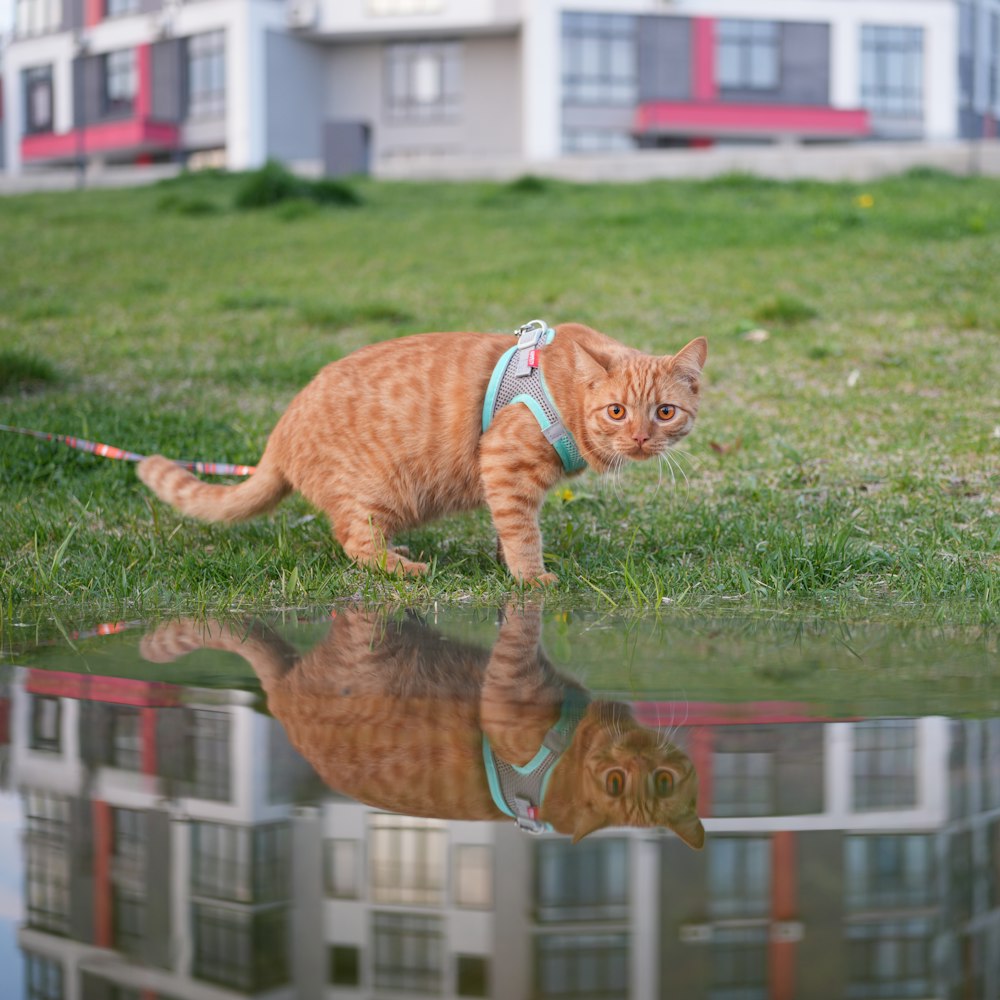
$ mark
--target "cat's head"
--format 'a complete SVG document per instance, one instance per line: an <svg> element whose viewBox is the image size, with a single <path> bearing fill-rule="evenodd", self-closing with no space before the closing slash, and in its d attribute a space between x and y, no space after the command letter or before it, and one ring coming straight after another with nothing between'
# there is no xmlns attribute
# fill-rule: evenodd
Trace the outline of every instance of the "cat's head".
<svg viewBox="0 0 1000 1000"><path fill-rule="evenodd" d="M621 703L594 701L574 735L573 742L554 772L541 815L559 831L572 835L574 843L588 834L605 827L622 826L669 829L693 849L701 849L706 835L697 813L698 777L689 758L660 733L637 724L627 706Z"/></svg>
<svg viewBox="0 0 1000 1000"><path fill-rule="evenodd" d="M701 374L707 355L707 341L699 336L674 355L652 356L632 351L603 356L576 344L576 365L583 387L583 415L584 437L589 450L607 467L618 466L624 459L645 460L660 455L691 431L698 410Z"/></svg>

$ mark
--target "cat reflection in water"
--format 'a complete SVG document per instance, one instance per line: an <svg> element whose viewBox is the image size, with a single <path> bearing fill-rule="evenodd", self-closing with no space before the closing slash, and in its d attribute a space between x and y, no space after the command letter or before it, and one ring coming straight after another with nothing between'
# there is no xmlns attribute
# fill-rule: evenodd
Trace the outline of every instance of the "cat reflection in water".
<svg viewBox="0 0 1000 1000"><path fill-rule="evenodd" d="M579 684L555 671L540 646L541 612L532 606L505 614L492 652L457 642L414 620L393 620L377 613L351 609L337 614L324 641L302 654L266 626L180 621L163 625L142 639L142 653L147 660L168 663L195 649L208 648L235 652L250 663L263 685L271 714L282 723L292 744L330 787L371 806L407 815L468 820L493 820L513 816L525 830L549 829L572 836L573 841L608 826L667 827L694 849L703 847L705 832L696 812L698 780L689 758L661 733L639 725L624 703L591 698Z"/></svg>

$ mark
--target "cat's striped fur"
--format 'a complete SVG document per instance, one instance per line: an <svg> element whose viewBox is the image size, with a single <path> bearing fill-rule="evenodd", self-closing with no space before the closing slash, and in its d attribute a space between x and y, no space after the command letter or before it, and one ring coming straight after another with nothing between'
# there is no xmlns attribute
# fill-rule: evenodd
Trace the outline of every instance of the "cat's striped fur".
<svg viewBox="0 0 1000 1000"><path fill-rule="evenodd" d="M540 646L541 616L536 605L506 613L492 652L451 640L421 623L359 610L338 612L324 641L302 655L267 627L181 621L164 624L142 639L143 656L157 662L168 662L201 647L235 652L251 663L266 692L270 712L281 722L293 744L330 787L369 805L407 815L470 820L504 819L490 793L483 763L482 736L485 731L495 752L508 762L522 766L532 759L558 715L567 689L578 685L556 673ZM552 773L540 818L575 839L608 825L669 827L693 847L701 848L705 834L696 813L697 777L687 756L657 733L636 723L627 705L594 700ZM667 769L674 785L670 796L655 795L650 776ZM621 793L612 797L607 791L607 774L613 770L626 776Z"/></svg>
<svg viewBox="0 0 1000 1000"><path fill-rule="evenodd" d="M294 489L326 513L346 555L363 564L411 573L425 573L428 564L411 560L391 542L397 533L449 513L487 505L494 519L504 560L516 580L545 584L557 579L544 567L538 515L547 491L566 473L527 407L513 404L499 411L488 430L481 433L481 412L491 372L511 341L506 335L436 332L370 345L323 368L293 400L271 433L256 473L239 485L209 485L160 455L140 462L139 476L159 497L189 516L211 521L238 521L269 510ZM657 456L691 430L699 404L699 379L708 347L699 337L673 356L651 357L579 324L562 324L553 342L540 352L540 367L561 415L588 466L601 472L617 468L627 459L642 460ZM659 415L664 404L674 408L669 420Z"/></svg>

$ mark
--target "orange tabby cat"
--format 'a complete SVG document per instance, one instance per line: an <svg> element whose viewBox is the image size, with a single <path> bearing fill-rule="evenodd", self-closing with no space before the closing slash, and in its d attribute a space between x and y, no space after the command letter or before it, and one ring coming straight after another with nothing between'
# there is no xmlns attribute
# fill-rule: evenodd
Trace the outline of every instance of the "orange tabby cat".
<svg viewBox="0 0 1000 1000"><path fill-rule="evenodd" d="M159 497L186 514L208 521L237 521L268 511L294 489L327 514L345 554L360 563L410 573L425 573L428 564L413 561L391 542L396 533L449 513L487 505L493 517L505 563L516 580L540 584L557 581L544 567L538 515L546 493L570 468L546 438L530 408L515 401L501 409L483 433L483 406L494 369L511 344L509 336L472 333L433 333L370 345L323 368L292 401L272 432L255 474L239 485L208 485L160 455L141 461L138 475ZM652 357L579 324L558 325L550 343L539 345L533 359L583 465L601 472L618 468L625 459L645 460L661 453L691 430L699 404L699 379L708 348L703 337L694 340L673 356Z"/></svg>
<svg viewBox="0 0 1000 1000"><path fill-rule="evenodd" d="M165 624L142 639L142 654L149 660L166 663L197 648L223 649L240 655L253 666L266 692L269 711L282 723L293 745L331 787L371 806L408 815L471 820L496 820L513 814L500 807L491 786L484 750L484 734L495 757L524 769L559 730L567 744L556 757L538 807L537 822L577 839L606 826L668 827L693 848L702 847L705 833L696 813L697 776L684 753L635 721L627 704L591 699L578 684L556 673L540 647L541 617L537 607L507 614L492 652L451 640L417 622L354 610L339 613L322 643L303 655L266 627L232 628L223 624L183 621ZM575 725L558 729L567 705L575 706Z"/></svg>

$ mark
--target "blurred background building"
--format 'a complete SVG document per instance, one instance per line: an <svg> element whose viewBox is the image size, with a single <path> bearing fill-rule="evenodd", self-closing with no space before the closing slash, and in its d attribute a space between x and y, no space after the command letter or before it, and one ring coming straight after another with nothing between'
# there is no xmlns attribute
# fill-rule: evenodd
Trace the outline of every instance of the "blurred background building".
<svg viewBox="0 0 1000 1000"><path fill-rule="evenodd" d="M635 716L651 725L685 712L679 733L697 767L709 843L698 853L654 830L607 830L573 846L565 837L524 835L511 824L445 821L388 814L335 795L320 784L252 694L38 669L17 670L2 694L9 719L6 782L21 802L24 918L17 932L26 1000L226 1000L255 995L277 1000L412 995L447 997L784 1000L797 997L962 999L1000 997L1000 719L890 718L838 721L817 719L814 708L793 703L634 703Z"/></svg>
<svg viewBox="0 0 1000 1000"><path fill-rule="evenodd" d="M736 144L856 142L877 139L938 141L995 136L1000 106L1000 0L765 0L752 5L733 0L148 0L15 0L13 33L2 55L6 169L168 162L246 170L272 157L312 173L407 172L409 165L466 158L529 163L588 153Z"/></svg>

